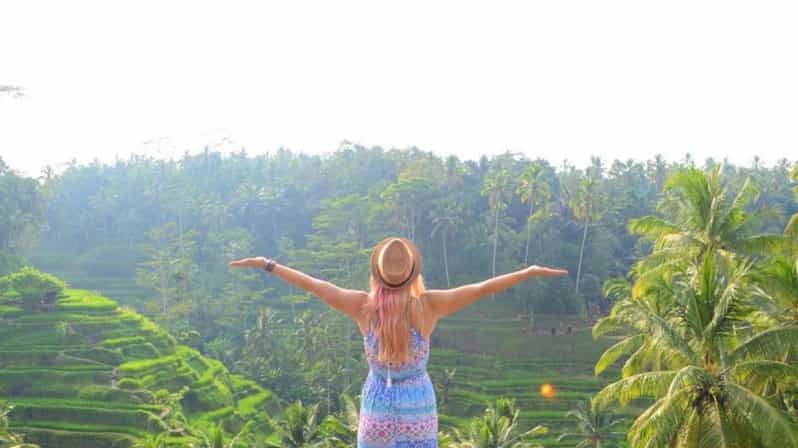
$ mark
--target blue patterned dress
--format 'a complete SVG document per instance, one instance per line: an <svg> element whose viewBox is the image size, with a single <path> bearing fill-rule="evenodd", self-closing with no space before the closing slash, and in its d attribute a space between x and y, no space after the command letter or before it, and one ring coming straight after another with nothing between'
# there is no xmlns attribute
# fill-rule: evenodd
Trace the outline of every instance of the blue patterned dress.
<svg viewBox="0 0 798 448"><path fill-rule="evenodd" d="M378 361L379 343L372 325L367 336L364 337L365 357L370 369L362 390L357 448L425 448L438 447L437 439L438 423L435 392L426 368L429 356L429 342L414 327L411 331L412 345L412 353L409 361L388 368L388 364Z"/></svg>

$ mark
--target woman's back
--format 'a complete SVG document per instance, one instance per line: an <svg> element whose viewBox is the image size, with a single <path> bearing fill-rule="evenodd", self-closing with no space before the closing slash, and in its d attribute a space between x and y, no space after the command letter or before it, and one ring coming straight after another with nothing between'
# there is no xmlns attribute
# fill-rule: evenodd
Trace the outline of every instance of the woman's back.
<svg viewBox="0 0 798 448"><path fill-rule="evenodd" d="M379 342L372 326L368 334L364 339L365 357L371 372L380 377L385 379L387 384L389 377L391 380L391 385L398 381L420 375L426 372L427 363L429 358L429 342L415 328L411 328L411 350L409 354L409 359L403 362L394 363L384 362L379 360Z"/></svg>
<svg viewBox="0 0 798 448"><path fill-rule="evenodd" d="M366 357L370 370L362 391L358 447L363 448L409 447L422 448L437 447L438 424L434 390L426 368L429 355L429 338L438 320L454 313L485 296L503 291L532 276L566 275L568 271L534 266L492 278L485 281L445 290L426 290L421 274L422 260L420 252L412 241L399 237L388 237L375 246L370 259L371 281L371 292L342 288L262 257L248 258L230 262L231 267L256 267L271 272L286 281L316 295L327 304L351 317L357 324L363 334ZM372 325L376 317L383 318L388 325L376 328ZM394 365L379 359L408 359ZM404 325L409 322L411 329L408 333ZM380 347L381 337L386 342Z"/></svg>
<svg viewBox="0 0 798 448"><path fill-rule="evenodd" d="M364 340L365 357L370 370L362 391L358 443L358 448L394 448L405 447L422 448L437 447L437 438L438 426L435 393L429 376L426 370L429 354L429 341L423 337L417 329L411 328L411 348L407 361L395 363L379 361L379 339L372 325Z"/></svg>

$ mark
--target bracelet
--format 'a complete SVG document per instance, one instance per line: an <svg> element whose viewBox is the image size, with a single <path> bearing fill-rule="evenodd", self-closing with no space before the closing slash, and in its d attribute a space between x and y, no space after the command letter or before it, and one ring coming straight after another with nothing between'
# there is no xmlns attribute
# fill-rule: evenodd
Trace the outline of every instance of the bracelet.
<svg viewBox="0 0 798 448"><path fill-rule="evenodd" d="M274 259L270 258L269 258L266 265L264 269L268 272L272 272L276 263L275 263Z"/></svg>

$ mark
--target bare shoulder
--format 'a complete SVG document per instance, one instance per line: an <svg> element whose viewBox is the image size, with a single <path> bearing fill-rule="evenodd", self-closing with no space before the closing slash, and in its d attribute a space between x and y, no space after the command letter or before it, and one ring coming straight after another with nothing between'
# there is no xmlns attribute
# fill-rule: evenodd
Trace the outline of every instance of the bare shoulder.
<svg viewBox="0 0 798 448"><path fill-rule="evenodd" d="M419 302L423 307L423 311L429 316L435 318L439 317L442 308L442 304L446 301L446 297L451 294L451 290L440 290L430 289L421 294L419 298Z"/></svg>
<svg viewBox="0 0 798 448"><path fill-rule="evenodd" d="M424 311L434 313L436 307L436 303L439 299L440 293L446 290L426 290L420 295L419 300L420 303L423 307Z"/></svg>
<svg viewBox="0 0 798 448"><path fill-rule="evenodd" d="M364 306L361 306L357 313L351 317L356 323L362 335L365 336L368 332L370 324L371 315ZM371 296L370 292L363 291L363 296L361 297L363 305L367 303Z"/></svg>

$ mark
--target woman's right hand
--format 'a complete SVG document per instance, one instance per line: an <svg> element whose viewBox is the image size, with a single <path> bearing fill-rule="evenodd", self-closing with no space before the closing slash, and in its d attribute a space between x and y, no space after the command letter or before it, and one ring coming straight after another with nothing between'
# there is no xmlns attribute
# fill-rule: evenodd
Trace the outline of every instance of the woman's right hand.
<svg viewBox="0 0 798 448"><path fill-rule="evenodd" d="M254 268L265 269L267 264L267 259L264 257L251 257L229 262L229 267L250 267Z"/></svg>

